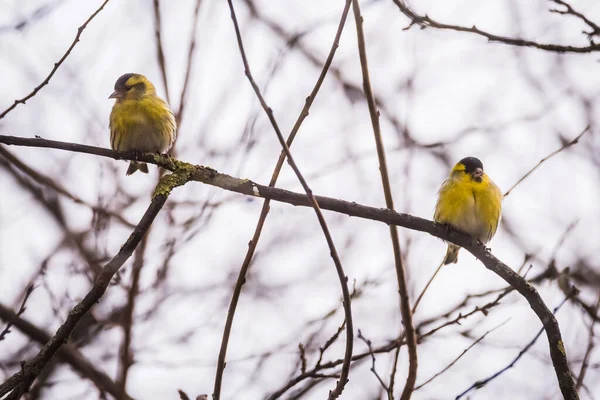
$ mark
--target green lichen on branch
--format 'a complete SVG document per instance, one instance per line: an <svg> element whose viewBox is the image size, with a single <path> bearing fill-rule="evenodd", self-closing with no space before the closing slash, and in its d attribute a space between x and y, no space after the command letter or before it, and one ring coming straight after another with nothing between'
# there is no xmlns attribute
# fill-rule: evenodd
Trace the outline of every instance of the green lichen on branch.
<svg viewBox="0 0 600 400"><path fill-rule="evenodd" d="M160 195L169 196L172 190L177 187L182 186L189 181L190 174L188 173L178 171L173 173L163 176L159 181L155 189L153 194L153 198Z"/></svg>
<svg viewBox="0 0 600 400"><path fill-rule="evenodd" d="M153 157L155 162L159 165L174 172L191 172L195 167L194 165L183 161L178 160L174 158L167 154L154 154Z"/></svg>
<svg viewBox="0 0 600 400"><path fill-rule="evenodd" d="M181 173L190 176L201 176L205 179L212 179L219 172L209 167L193 164L176 159L167 154L152 154L154 163L174 173Z"/></svg>

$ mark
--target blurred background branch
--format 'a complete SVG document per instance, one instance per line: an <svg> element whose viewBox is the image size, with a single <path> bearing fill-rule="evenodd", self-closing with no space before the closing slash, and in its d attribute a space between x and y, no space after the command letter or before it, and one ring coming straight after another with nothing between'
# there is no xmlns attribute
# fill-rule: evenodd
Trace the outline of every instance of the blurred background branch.
<svg viewBox="0 0 600 400"><path fill-rule="evenodd" d="M411 398L438 398L461 391L503 369L527 346L513 366L478 390L476 395L509 398L558 398L578 395L591 400L600 389L600 364L597 360L600 278L596 238L600 236L600 144L597 128L600 80L597 70L598 3L590 0L474 1L445 2L363 1L357 25L362 35L344 29L351 2L234 0L238 31L256 87L247 84L227 3L205 0L108 2L28 1L10 0L0 3L0 67L3 72L0 129L0 301L4 332L0 347L0 383L25 372L27 384L3 395L35 400L62 398L201 398L213 386L224 329L231 329L220 398L325 399L337 380L346 384L341 398L388 400L412 371L405 359L408 350L407 333L398 308L398 264L404 266L407 299L421 297L413 322L419 359L417 384L437 375ZM109 150L108 115L112 103L107 99L117 78L127 72L140 72L155 82L159 96L170 99L180 127L173 157L117 153ZM447 233L429 221L439 187L453 164L467 155L481 158L489 175L506 193L502 223L489 252L454 232ZM173 181L199 180L175 191L155 219L141 251L120 265L99 302L80 318L66 342L33 381L28 364L69 316L71 310L87 293L146 211L159 177L174 171ZM283 132L296 162L320 206L350 286L353 330L362 332L348 359L345 302L313 209L293 169L287 166ZM466 252L458 265L440 269L434 281L425 285L444 254L444 243L420 232L460 243L511 283L499 281ZM126 158L150 161L151 176L124 177ZM542 327L513 285L526 294L551 336L529 344ZM389 183L387 210L381 208L382 165ZM575 287L577 291L555 316L542 304L559 304ZM557 372L575 376L572 387L555 385ZM388 250L394 226L407 227L397 239L396 253ZM23 303L28 287L36 288ZM367 132L380 132L377 142Z"/></svg>

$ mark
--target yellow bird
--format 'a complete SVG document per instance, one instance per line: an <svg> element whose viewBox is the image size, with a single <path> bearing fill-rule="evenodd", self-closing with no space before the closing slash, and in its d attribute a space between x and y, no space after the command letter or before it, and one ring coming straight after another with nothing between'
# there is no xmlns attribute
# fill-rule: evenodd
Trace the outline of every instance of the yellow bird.
<svg viewBox="0 0 600 400"><path fill-rule="evenodd" d="M108 97L116 99L110 115L110 140L112 149L119 151L130 151L164 153L171 148L176 138L176 121L173 113L166 102L158 96L152 83L143 75L135 73L128 73L121 76L114 85L114 92ZM148 174L148 168L146 163L132 161L125 175L130 175L138 170Z"/></svg>
<svg viewBox="0 0 600 400"><path fill-rule="evenodd" d="M447 224L456 229L471 236L484 244L488 243L495 234L500 218L501 212L502 194L499 188L495 185L484 171L482 162L474 157L466 157L459 161L452 170L448 178L442 185L439 191L434 217L435 222ZM446 255L443 264L456 263L460 247L449 242Z"/></svg>

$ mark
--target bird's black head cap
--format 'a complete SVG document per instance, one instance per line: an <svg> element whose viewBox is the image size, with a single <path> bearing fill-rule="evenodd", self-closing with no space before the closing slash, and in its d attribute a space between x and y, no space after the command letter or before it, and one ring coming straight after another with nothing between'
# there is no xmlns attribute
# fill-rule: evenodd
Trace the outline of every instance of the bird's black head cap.
<svg viewBox="0 0 600 400"><path fill-rule="evenodd" d="M470 173L474 172L477 168L479 168L483 170L483 165L481 161L477 158L473 157L467 157L460 160L460 163L464 165L465 167L465 172Z"/></svg>
<svg viewBox="0 0 600 400"><path fill-rule="evenodd" d="M114 89L117 90L122 90L126 89L125 83L133 76L139 74L131 73L127 73L118 78L118 79L115 84Z"/></svg>

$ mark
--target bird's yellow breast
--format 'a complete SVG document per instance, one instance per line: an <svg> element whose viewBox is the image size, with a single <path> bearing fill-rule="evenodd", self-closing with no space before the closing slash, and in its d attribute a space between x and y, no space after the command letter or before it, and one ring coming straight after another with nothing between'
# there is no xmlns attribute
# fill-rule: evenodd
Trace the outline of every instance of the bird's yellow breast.
<svg viewBox="0 0 600 400"><path fill-rule="evenodd" d="M498 187L484 174L480 183L474 180L464 173L461 178L450 177L442 186L439 192L439 196L434 215L434 220L439 223L446 223L465 233L470 235L484 243L488 242L496 232L501 211L502 194Z"/></svg>
<svg viewBox="0 0 600 400"><path fill-rule="evenodd" d="M111 145L113 149L123 151L136 150L150 152L164 152L170 148L175 138L176 126L174 116L164 101L156 96L146 96L140 99L117 102L113 107L110 117Z"/></svg>

